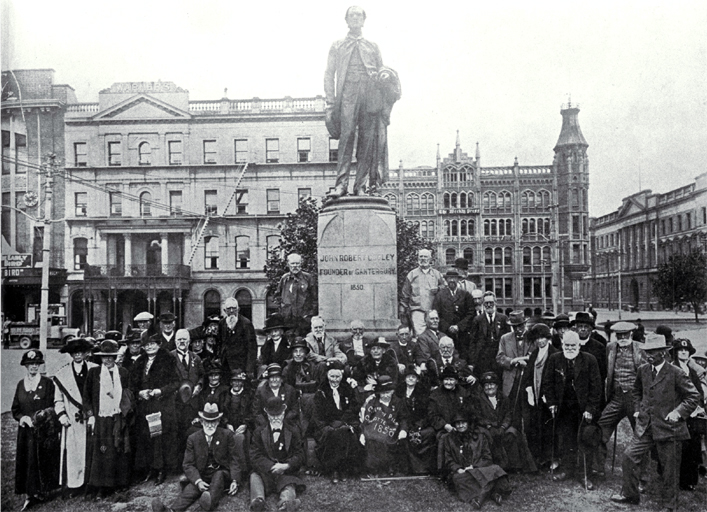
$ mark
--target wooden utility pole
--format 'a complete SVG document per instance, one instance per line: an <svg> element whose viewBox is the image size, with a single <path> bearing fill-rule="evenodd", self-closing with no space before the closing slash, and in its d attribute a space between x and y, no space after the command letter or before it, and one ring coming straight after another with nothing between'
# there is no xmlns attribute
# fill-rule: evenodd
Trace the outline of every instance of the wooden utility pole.
<svg viewBox="0 0 707 512"><path fill-rule="evenodd" d="M49 272L50 266L52 211L53 177L56 155L53 153L49 155L50 164L46 167L47 173L45 184L44 221L42 259L41 296L40 319L40 350L46 352L47 348L48 320L49 288Z"/></svg>

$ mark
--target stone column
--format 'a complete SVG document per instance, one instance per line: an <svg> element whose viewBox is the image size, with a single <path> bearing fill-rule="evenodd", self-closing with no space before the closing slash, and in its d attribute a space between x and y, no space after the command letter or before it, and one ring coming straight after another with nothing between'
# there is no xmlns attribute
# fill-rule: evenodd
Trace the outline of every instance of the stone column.
<svg viewBox="0 0 707 512"><path fill-rule="evenodd" d="M168 240L168 233L160 233L161 241L161 251L162 275L168 275L169 271L169 263Z"/></svg>
<svg viewBox="0 0 707 512"><path fill-rule="evenodd" d="M131 237L131 233L123 233L124 243L124 256L125 276L132 276L132 252Z"/></svg>

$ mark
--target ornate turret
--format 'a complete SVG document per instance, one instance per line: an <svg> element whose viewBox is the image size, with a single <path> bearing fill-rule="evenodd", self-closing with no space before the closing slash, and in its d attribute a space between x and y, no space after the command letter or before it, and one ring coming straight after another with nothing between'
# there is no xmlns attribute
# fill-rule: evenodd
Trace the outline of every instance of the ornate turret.
<svg viewBox="0 0 707 512"><path fill-rule="evenodd" d="M554 150L556 152L561 148L565 146L577 145L581 146L588 147L588 144L582 133L581 129L578 122L578 118L579 108L572 106L571 102L568 102L567 108L561 110L561 114L563 118L562 126L560 134Z"/></svg>

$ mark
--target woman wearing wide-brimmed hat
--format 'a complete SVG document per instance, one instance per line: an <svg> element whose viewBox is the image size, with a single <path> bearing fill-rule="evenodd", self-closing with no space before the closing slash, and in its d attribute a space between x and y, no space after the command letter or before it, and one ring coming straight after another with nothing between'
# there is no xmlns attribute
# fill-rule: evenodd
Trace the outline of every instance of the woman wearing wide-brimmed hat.
<svg viewBox="0 0 707 512"><path fill-rule="evenodd" d="M22 511L45 498L46 493L57 487L59 474L59 461L60 431L54 408L55 387L52 380L40 374L39 369L44 360L42 352L38 350L30 350L23 355L20 364L26 367L26 376L18 382L11 409L12 415L19 423L15 464L15 493L27 495Z"/></svg>
<svg viewBox="0 0 707 512"><path fill-rule="evenodd" d="M83 397L85 413L88 418L89 442L87 472L87 484L95 491L105 494L114 490L124 488L130 483L130 454L134 447L130 435L130 424L134 421L133 412L133 395L129 387L129 371L116 365L116 360L119 350L119 345L115 340L105 339L100 345L95 355L101 358L102 364L89 370L84 388Z"/></svg>
<svg viewBox="0 0 707 512"><path fill-rule="evenodd" d="M685 420L690 435L690 439L682 441L682 454L679 481L681 490L694 490L699 481L699 468L702 463L702 455L701 450L702 438L705 434L705 427L704 398L702 387L697 373L693 367L688 364L691 356L697 352L689 339L678 338L673 341L671 352L673 364L684 371L700 395L700 404L703 408L702 414L695 414Z"/></svg>

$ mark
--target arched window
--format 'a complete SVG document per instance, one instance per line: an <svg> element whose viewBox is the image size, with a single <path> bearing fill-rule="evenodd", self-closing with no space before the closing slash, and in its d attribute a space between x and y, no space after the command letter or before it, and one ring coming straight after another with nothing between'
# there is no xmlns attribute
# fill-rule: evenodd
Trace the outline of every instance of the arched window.
<svg viewBox="0 0 707 512"><path fill-rule="evenodd" d="M497 221L498 220L494 219L492 221L491 219L491 224L490 228L491 230L491 236L497 236Z"/></svg>
<svg viewBox="0 0 707 512"><path fill-rule="evenodd" d="M487 266L491 266L493 263L493 250L490 248L485 248L484 253L484 258L486 267Z"/></svg>
<svg viewBox="0 0 707 512"><path fill-rule="evenodd" d="M151 193L146 191L140 194L139 198L140 210L140 216L151 216Z"/></svg>
<svg viewBox="0 0 707 512"><path fill-rule="evenodd" d="M495 192L489 192L489 207L492 209L497 208L497 196Z"/></svg>
<svg viewBox="0 0 707 512"><path fill-rule="evenodd" d="M450 222L449 220L445 220L444 223L444 228L446 236L451 236L451 229Z"/></svg>
<svg viewBox="0 0 707 512"><path fill-rule="evenodd" d="M536 204L535 195L535 193L531 191L528 191L528 206L530 210L534 209Z"/></svg>
<svg viewBox="0 0 707 512"><path fill-rule="evenodd" d="M454 248L447 248L445 252L445 261L446 265L453 265L455 261L456 257L456 252Z"/></svg>
<svg viewBox="0 0 707 512"><path fill-rule="evenodd" d="M528 219L524 219L526 218L522 219L522 234L527 234L528 232Z"/></svg>
<svg viewBox="0 0 707 512"><path fill-rule="evenodd" d="M472 208L476 206L475 203L475 196L473 192L469 192L467 195L467 204L469 208Z"/></svg>
<svg viewBox="0 0 707 512"><path fill-rule="evenodd" d="M494 265L499 267L502 266L503 254L503 250L500 248L495 248L494 251Z"/></svg>
<svg viewBox="0 0 707 512"><path fill-rule="evenodd" d="M490 236L490 222L487 218L485 221L484 219L484 235L486 236Z"/></svg>
<svg viewBox="0 0 707 512"><path fill-rule="evenodd" d="M529 247L524 247L523 250L523 263L524 271L530 271L531 267L531 248Z"/></svg>
<svg viewBox="0 0 707 512"><path fill-rule="evenodd" d="M385 198L388 202L391 208L397 210L397 196L393 194L389 194L385 195Z"/></svg>
<svg viewBox="0 0 707 512"><path fill-rule="evenodd" d="M505 221L502 219L500 219L498 225L498 230L499 236L505 236Z"/></svg>
<svg viewBox="0 0 707 512"><path fill-rule="evenodd" d="M499 202L498 207L505 212L511 212L512 208L512 197L509 191L502 191L499 195Z"/></svg>
<svg viewBox="0 0 707 512"><path fill-rule="evenodd" d="M203 303L204 313L204 320L210 316L215 315L221 315L221 300L220 293L215 290L208 290L204 295Z"/></svg>
<svg viewBox="0 0 707 512"><path fill-rule="evenodd" d="M513 235L512 226L512 221L511 219L507 219L505 220L506 228L506 234L507 236L511 236Z"/></svg>
<svg viewBox="0 0 707 512"><path fill-rule="evenodd" d="M452 236L458 236L458 221L456 220L452 220L451 223L451 232Z"/></svg>
<svg viewBox="0 0 707 512"><path fill-rule="evenodd" d="M530 218L532 219L529 219L529 232L531 233L535 233L536 231L536 221L534 218Z"/></svg>
<svg viewBox="0 0 707 512"><path fill-rule="evenodd" d="M461 220L460 223L460 236L467 236L468 233L467 228L467 221L465 220Z"/></svg>
<svg viewBox="0 0 707 512"><path fill-rule="evenodd" d="M459 200L460 208L467 208L467 196L465 192L461 192L459 195Z"/></svg>
<svg viewBox="0 0 707 512"><path fill-rule="evenodd" d="M139 165L151 165L151 148L149 142L143 142L139 144L138 149L139 161Z"/></svg>
<svg viewBox="0 0 707 512"><path fill-rule="evenodd" d="M463 257L467 260L470 265L472 265L474 261L474 252L473 248L469 247L465 247L463 251Z"/></svg>
<svg viewBox="0 0 707 512"><path fill-rule="evenodd" d="M445 209L449 209L451 206L450 198L450 194L447 192L445 192L443 196L443 204Z"/></svg>
<svg viewBox="0 0 707 512"><path fill-rule="evenodd" d="M551 251L550 247L547 246L543 247L542 252L544 262L544 266L549 268L551 265Z"/></svg>
<svg viewBox="0 0 707 512"><path fill-rule="evenodd" d="M435 221L430 220L429 222L428 220L428 236L431 240L432 239L435 237Z"/></svg>
<svg viewBox="0 0 707 512"><path fill-rule="evenodd" d="M83 270L87 263L87 259L88 247L86 238L74 238L73 242L74 252L74 270Z"/></svg>
<svg viewBox="0 0 707 512"><path fill-rule="evenodd" d="M475 224L475 220L473 219L469 219L468 222L468 232L469 236L474 236L476 235Z"/></svg>
<svg viewBox="0 0 707 512"><path fill-rule="evenodd" d="M252 296L250 292L245 289L241 289L236 293L235 297L238 302L239 308L239 313L244 316L250 320L252 320Z"/></svg>
<svg viewBox="0 0 707 512"><path fill-rule="evenodd" d="M512 250L510 247L506 247L505 249L504 247L504 267L510 268L513 265L512 260Z"/></svg>
<svg viewBox="0 0 707 512"><path fill-rule="evenodd" d="M250 237L245 235L241 236L237 236L235 239L236 265L236 269L246 269L250 268Z"/></svg>
<svg viewBox="0 0 707 512"><path fill-rule="evenodd" d="M406 201L407 205L407 211L408 215L420 215L420 198L418 194L408 194Z"/></svg>
<svg viewBox="0 0 707 512"><path fill-rule="evenodd" d="M426 221L422 221L420 224L420 236L424 238L427 238L427 223Z"/></svg>
<svg viewBox="0 0 707 512"><path fill-rule="evenodd" d="M422 194L422 202L420 215L434 215L434 211L435 205L434 196L430 193Z"/></svg>
<svg viewBox="0 0 707 512"><path fill-rule="evenodd" d="M540 190L539 192L538 190L538 207L545 211L547 210L550 204L550 195L548 191L544 190Z"/></svg>
<svg viewBox="0 0 707 512"><path fill-rule="evenodd" d="M535 267L537 267L541 265L541 248L539 247L534 247L532 253L533 251L533 260L532 262Z"/></svg>

